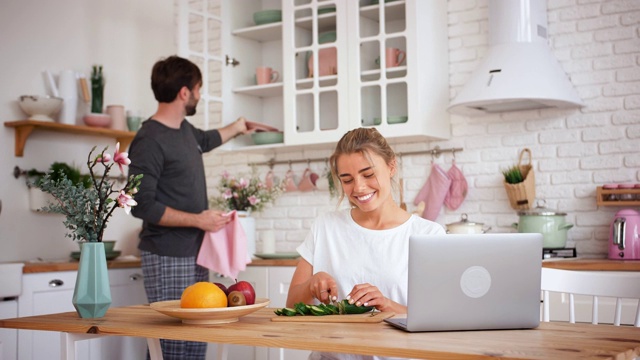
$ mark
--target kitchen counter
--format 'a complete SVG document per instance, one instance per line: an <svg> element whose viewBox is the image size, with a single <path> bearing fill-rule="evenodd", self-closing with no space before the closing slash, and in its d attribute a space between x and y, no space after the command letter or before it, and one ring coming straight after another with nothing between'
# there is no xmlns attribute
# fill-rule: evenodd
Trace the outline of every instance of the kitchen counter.
<svg viewBox="0 0 640 360"><path fill-rule="evenodd" d="M548 268L554 268L568 270L605 271L640 271L640 260L618 260L596 259L568 258L556 259L547 259L542 261L542 266ZM58 261L26 262L22 273L35 273L61 271L77 270L78 266L78 261L72 260L67 261ZM300 257L296 259L254 259L246 266L272 266L295 267L299 261ZM107 262L107 267L110 269L141 267L141 263L139 258L131 256L119 258Z"/></svg>
<svg viewBox="0 0 640 360"><path fill-rule="evenodd" d="M36 273L62 271L74 271L78 269L79 262L75 260L70 260L66 261L28 261L24 263L23 273ZM126 256L107 261L107 269L132 268L141 267L141 263L140 258L132 256ZM288 266L295 267L300 259L276 259L272 260L255 259L247 266Z"/></svg>
<svg viewBox="0 0 640 360"><path fill-rule="evenodd" d="M546 268L551 268L567 270L598 271L640 271L640 260L620 260L598 259L568 258L563 258L561 259L555 258L553 259L547 259L542 261L542 266Z"/></svg>
<svg viewBox="0 0 640 360"><path fill-rule="evenodd" d="M79 262L75 260L70 260L66 261L28 261L24 263L23 273L36 273L62 271L74 271L78 269ZM140 267L141 263L140 258L132 256L127 256L107 261L107 269L133 268Z"/></svg>
<svg viewBox="0 0 640 360"><path fill-rule="evenodd" d="M300 258L292 259L258 259L254 258L250 264L247 264L247 266L288 266L293 267L297 266L298 261L299 262Z"/></svg>

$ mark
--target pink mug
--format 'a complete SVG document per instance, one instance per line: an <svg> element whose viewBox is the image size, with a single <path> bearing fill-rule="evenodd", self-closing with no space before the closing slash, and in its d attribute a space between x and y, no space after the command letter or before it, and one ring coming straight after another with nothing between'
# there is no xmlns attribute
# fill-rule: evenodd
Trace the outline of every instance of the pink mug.
<svg viewBox="0 0 640 360"><path fill-rule="evenodd" d="M392 67L396 67L402 64L405 60L406 56L406 52L396 48L386 48L386 66L387 68Z"/></svg>
<svg viewBox="0 0 640 360"><path fill-rule="evenodd" d="M262 85L272 83L278 80L279 76L278 72L269 67L258 67L256 70L256 81L258 85Z"/></svg>
<svg viewBox="0 0 640 360"><path fill-rule="evenodd" d="M312 169L307 168L304 172L302 176L302 178L298 185L299 190L304 192L311 191L316 189L315 183L313 179L313 175L315 175L317 180L317 175L314 174L311 170Z"/></svg>

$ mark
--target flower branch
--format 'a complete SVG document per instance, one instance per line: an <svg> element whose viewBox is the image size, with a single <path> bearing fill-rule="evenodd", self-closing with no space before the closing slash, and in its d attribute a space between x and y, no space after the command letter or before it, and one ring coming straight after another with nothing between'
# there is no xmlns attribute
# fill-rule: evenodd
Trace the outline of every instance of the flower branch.
<svg viewBox="0 0 640 360"><path fill-rule="evenodd" d="M71 233L67 233L66 236L78 241L82 240L91 242L96 241L101 241L109 219L117 207L124 208L125 212L129 215L131 207L137 205L133 197L139 186L143 175L129 176L125 185L121 190L116 190L110 181L111 177L108 175L112 167L117 163L124 176L124 166L131 163L127 153L119 151L119 143L117 143L113 158L106 152L107 148L103 149L99 155L92 157L96 147L92 148L87 158L87 164L92 186L88 187L72 183L63 173L59 180L54 180L49 174L45 175L38 185L40 189L51 194L57 200L57 204L50 204L42 210L63 214L67 217L63 223ZM95 167L99 164L104 167L101 175L97 174ZM113 194L117 194L114 199Z"/></svg>

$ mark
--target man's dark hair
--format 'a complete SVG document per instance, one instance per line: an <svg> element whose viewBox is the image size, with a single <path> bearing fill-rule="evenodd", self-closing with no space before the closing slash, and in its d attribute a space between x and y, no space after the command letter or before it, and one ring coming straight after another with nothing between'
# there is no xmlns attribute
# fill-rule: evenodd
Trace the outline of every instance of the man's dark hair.
<svg viewBox="0 0 640 360"><path fill-rule="evenodd" d="M158 102L169 103L173 101L182 87L185 86L191 91L195 86L202 83L202 77L200 69L192 62L186 59L176 56L171 56L167 58L159 61L153 66L151 77L151 86L155 97Z"/></svg>

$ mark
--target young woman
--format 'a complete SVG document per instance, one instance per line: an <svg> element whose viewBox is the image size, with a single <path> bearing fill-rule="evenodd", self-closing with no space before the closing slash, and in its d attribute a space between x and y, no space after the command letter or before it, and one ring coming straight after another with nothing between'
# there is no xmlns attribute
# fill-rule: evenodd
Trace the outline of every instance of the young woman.
<svg viewBox="0 0 640 360"><path fill-rule="evenodd" d="M408 268L408 241L411 234L441 234L445 232L441 225L403 211L392 197L392 181L397 172L397 162L395 154L383 136L374 128L359 128L346 133L338 143L329 161L334 182L340 184L340 200L348 199L351 208L324 214L317 218L305 240L297 249L302 257L293 276L286 305L290 307L299 302L309 304L319 301L326 303L335 300L348 299L351 304L372 306L381 311L391 311L397 314L406 313ZM358 355L324 354L315 354L310 359L362 359Z"/></svg>

